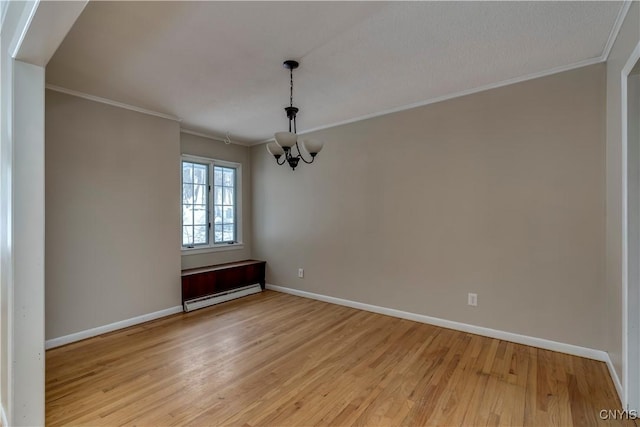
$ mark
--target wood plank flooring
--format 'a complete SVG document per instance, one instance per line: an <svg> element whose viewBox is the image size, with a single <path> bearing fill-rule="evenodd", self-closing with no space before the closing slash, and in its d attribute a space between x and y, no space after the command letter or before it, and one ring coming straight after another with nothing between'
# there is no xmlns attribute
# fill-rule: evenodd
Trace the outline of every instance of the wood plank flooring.
<svg viewBox="0 0 640 427"><path fill-rule="evenodd" d="M46 355L46 425L137 426L175 425L302 426L312 425L428 426L546 426L635 425L633 421L600 420L600 409L620 409L620 404L604 363L274 292L265 292L187 314L180 314L48 351Z"/></svg>

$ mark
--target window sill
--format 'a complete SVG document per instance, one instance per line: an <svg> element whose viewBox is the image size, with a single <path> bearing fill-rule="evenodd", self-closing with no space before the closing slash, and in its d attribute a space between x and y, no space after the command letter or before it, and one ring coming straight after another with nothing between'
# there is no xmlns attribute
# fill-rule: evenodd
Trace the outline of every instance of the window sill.
<svg viewBox="0 0 640 427"><path fill-rule="evenodd" d="M209 253L221 252L233 250L237 250L244 249L244 243L236 243L234 244L230 244L211 246L207 247L189 248L182 248L181 252L183 256L200 254Z"/></svg>

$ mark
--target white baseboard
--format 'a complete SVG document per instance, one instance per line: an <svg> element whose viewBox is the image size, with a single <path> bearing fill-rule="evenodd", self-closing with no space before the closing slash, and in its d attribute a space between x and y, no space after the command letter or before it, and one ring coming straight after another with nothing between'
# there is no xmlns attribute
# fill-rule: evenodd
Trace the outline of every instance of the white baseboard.
<svg viewBox="0 0 640 427"><path fill-rule="evenodd" d="M99 335L132 326L149 321L181 312L183 311L182 305L173 307L147 314L105 325L52 339L45 341L45 349L50 349Z"/></svg>
<svg viewBox="0 0 640 427"><path fill-rule="evenodd" d="M267 289L326 302L358 309L433 325L502 340L582 357L605 362L616 389L621 403L625 407L623 388L608 353L604 351L574 345L545 339L477 326L394 309L328 296L270 284L265 284Z"/></svg>
<svg viewBox="0 0 640 427"><path fill-rule="evenodd" d="M381 314L433 325L441 327L484 336L554 351L587 358L611 364L608 352L544 339L483 327L438 318L389 308L362 303L285 287L267 284L266 288L272 290L340 305Z"/></svg>
<svg viewBox="0 0 640 427"><path fill-rule="evenodd" d="M617 392L619 398L623 408L626 408L627 406L625 401L623 389L621 381L607 352L607 358L605 362L608 368L611 377Z"/></svg>

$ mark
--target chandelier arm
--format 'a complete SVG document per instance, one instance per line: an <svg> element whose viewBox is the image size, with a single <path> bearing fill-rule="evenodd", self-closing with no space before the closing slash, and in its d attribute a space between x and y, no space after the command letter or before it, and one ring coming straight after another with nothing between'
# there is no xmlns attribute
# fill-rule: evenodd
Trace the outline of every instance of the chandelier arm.
<svg viewBox="0 0 640 427"><path fill-rule="evenodd" d="M313 163L313 162L315 158L313 158L313 156L311 161L307 161L302 155L298 156L303 160L304 163L309 164Z"/></svg>
<svg viewBox="0 0 640 427"><path fill-rule="evenodd" d="M277 164L279 165L283 165L286 161L286 156L281 156L282 160L282 162L280 162L280 159L276 159Z"/></svg>
<svg viewBox="0 0 640 427"><path fill-rule="evenodd" d="M298 142L296 142L296 147L298 152L298 156L304 163L309 164L313 163L314 159L313 155L311 161L307 161L302 154L302 153L298 145Z"/></svg>

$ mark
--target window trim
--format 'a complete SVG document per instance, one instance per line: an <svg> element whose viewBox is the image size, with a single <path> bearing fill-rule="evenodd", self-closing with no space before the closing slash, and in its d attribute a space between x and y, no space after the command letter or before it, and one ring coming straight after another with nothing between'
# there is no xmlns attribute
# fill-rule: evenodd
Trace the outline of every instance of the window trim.
<svg viewBox="0 0 640 427"><path fill-rule="evenodd" d="M186 154L182 154L180 161L180 181L181 185L180 198L180 227L182 237L182 182L183 184L182 168L182 162L194 162L208 165L208 184L209 182L207 209L208 209L208 219L211 226L208 230L209 236L209 243L206 245L199 245L192 247L186 247L182 245L182 238L181 236L181 250L184 255L244 249L243 234L243 220L242 197L243 193L242 186L242 164L240 163ZM213 186L214 167L216 166L236 168L236 180L235 187L236 243L214 243L214 229Z"/></svg>

